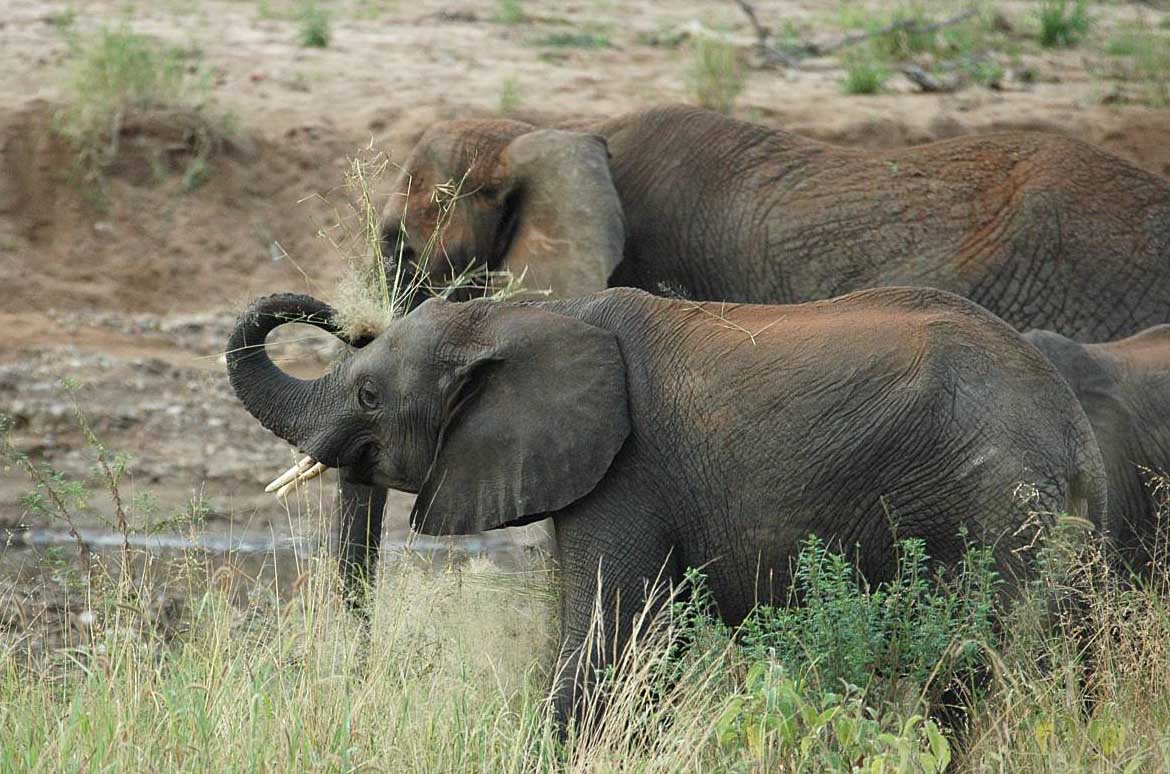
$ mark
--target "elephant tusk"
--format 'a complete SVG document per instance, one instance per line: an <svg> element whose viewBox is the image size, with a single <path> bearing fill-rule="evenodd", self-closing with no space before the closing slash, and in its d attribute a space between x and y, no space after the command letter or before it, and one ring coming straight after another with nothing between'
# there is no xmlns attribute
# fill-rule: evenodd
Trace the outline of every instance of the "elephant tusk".
<svg viewBox="0 0 1170 774"><path fill-rule="evenodd" d="M276 498L284 498L293 490L300 485L317 477L328 467L310 457L305 457L271 483L265 489L266 493L275 491Z"/></svg>
<svg viewBox="0 0 1170 774"><path fill-rule="evenodd" d="M297 487L317 477L327 469L327 466L319 462L303 472L296 478L277 490L275 494L277 498L284 498Z"/></svg>
<svg viewBox="0 0 1170 774"><path fill-rule="evenodd" d="M312 457L306 456L269 484L264 488L266 493L272 492L282 487L290 481L296 478L316 462Z"/></svg>

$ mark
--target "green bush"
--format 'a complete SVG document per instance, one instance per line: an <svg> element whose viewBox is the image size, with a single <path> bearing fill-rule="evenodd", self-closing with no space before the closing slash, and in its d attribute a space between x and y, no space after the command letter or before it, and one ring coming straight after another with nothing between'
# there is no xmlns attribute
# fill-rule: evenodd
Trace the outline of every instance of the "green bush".
<svg viewBox="0 0 1170 774"><path fill-rule="evenodd" d="M745 76L735 48L729 41L709 36L699 36L694 39L692 47L692 58L687 75L687 84L690 97L695 104L723 113L730 113L737 98L745 88Z"/></svg>
<svg viewBox="0 0 1170 774"><path fill-rule="evenodd" d="M799 605L758 608L743 626L743 643L751 658L774 660L821 691L839 691L842 686L855 686L873 699L936 694L956 678L971 673L984 646L991 642L995 595L999 584L989 550L970 549L957 575L959 582L950 588L931 575L923 540L907 539L899 545L897 573L892 580L870 589L851 561L831 551L820 540L810 536L797 558L791 590Z"/></svg>
<svg viewBox="0 0 1170 774"><path fill-rule="evenodd" d="M852 95L871 95L880 93L892 72L885 62L878 58L872 48L864 47L844 54L843 61L846 71L842 86L845 93Z"/></svg>
<svg viewBox="0 0 1170 774"><path fill-rule="evenodd" d="M1091 20L1088 12L1089 0L1042 0L1039 12L1039 41L1043 47L1073 47L1083 39L1091 26Z"/></svg>
<svg viewBox="0 0 1170 774"><path fill-rule="evenodd" d="M56 128L70 143L74 151L75 165L82 178L92 181L99 179L103 169L117 157L124 127L129 120L150 113L183 111L198 114L207 85L187 77L184 52L174 48L164 47L124 26L98 28L89 34L70 36L71 60L63 90L65 104L56 117ZM204 167L210 150L206 122L196 121L195 157Z"/></svg>
<svg viewBox="0 0 1170 774"><path fill-rule="evenodd" d="M510 25L518 24L525 20L526 16L520 0L496 0L496 9L494 17L497 22Z"/></svg>
<svg viewBox="0 0 1170 774"><path fill-rule="evenodd" d="M871 590L850 561L810 536L795 562L790 606L757 608L735 633L717 619L714 599L701 571L689 570L685 579L686 597L669 606L672 635L657 694L669 694L671 685L693 681L693 675L729 669L746 674L742 681L727 688L732 694L716 722L715 735L722 749L768 770L847 770L861 762L878 769L908 758L916 761L916 771L944 771L952 757L951 746L939 725L924 716L933 701L951 684L966 685L994 640L995 598L1000 583L989 550L971 549L952 579L944 581L928 574L929 560L920 539L900 543L897 576Z"/></svg>
<svg viewBox="0 0 1170 774"><path fill-rule="evenodd" d="M742 757L763 766L746 770L775 771L910 771L932 774L946 770L952 758L951 744L938 724L916 713L902 720L889 715L876 715L854 688L846 688L839 694L811 690L782 666L770 661L757 661L748 671L741 693L731 701L716 722L715 736L723 749L740 751Z"/></svg>
<svg viewBox="0 0 1170 774"><path fill-rule="evenodd" d="M1110 55L1128 60L1128 77L1137 82L1142 90L1141 101L1153 106L1170 106L1170 37L1143 27L1124 30L1108 42L1106 50Z"/></svg>
<svg viewBox="0 0 1170 774"><path fill-rule="evenodd" d="M307 0L300 5L297 16L300 42L304 47L319 48L327 48L331 39L331 22L329 14L316 0Z"/></svg>

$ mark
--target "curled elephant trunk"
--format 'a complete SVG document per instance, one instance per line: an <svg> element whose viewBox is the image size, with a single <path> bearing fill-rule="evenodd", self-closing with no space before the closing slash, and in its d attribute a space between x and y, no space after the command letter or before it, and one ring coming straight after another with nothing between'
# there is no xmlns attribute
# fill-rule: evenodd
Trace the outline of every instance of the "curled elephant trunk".
<svg viewBox="0 0 1170 774"><path fill-rule="evenodd" d="M334 385L335 377L332 371L317 379L307 380L296 378L281 370L268 355L265 344L268 333L287 322L309 324L329 332L348 342L336 326L334 310L323 302L308 296L291 294L278 294L259 299L239 318L229 341L227 353L227 368L232 388L249 412L267 429L327 465L338 466L338 450L330 448L328 431L332 418L340 416L341 393Z"/></svg>

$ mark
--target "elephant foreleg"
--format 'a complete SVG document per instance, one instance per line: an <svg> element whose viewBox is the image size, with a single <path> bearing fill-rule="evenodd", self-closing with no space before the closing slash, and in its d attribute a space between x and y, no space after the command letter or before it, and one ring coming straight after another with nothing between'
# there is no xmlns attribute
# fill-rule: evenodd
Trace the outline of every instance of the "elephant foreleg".
<svg viewBox="0 0 1170 774"><path fill-rule="evenodd" d="M348 482L342 474L340 483L339 518L335 548L346 601L351 609L363 610L367 590L373 582L378 558L382 528L382 522L387 493L386 489Z"/></svg>
<svg viewBox="0 0 1170 774"><path fill-rule="evenodd" d="M567 729L570 720L577 719L580 728L587 717L596 723L604 709L595 691L600 675L621 664L623 652L633 637L641 635L667 600L670 586L681 577L666 543L656 536L631 534L624 521L604 524L606 520L578 516L556 519L557 538L561 552L562 650L555 676L554 716L561 729Z"/></svg>

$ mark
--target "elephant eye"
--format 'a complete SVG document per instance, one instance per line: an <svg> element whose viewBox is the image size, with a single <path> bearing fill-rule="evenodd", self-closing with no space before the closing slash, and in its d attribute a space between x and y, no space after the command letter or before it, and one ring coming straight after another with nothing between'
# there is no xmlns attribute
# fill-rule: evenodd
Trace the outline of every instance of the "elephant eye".
<svg viewBox="0 0 1170 774"><path fill-rule="evenodd" d="M381 397L372 383L368 381L364 381L360 387L358 393L358 401L361 408L367 411L373 411L380 407L381 403Z"/></svg>

